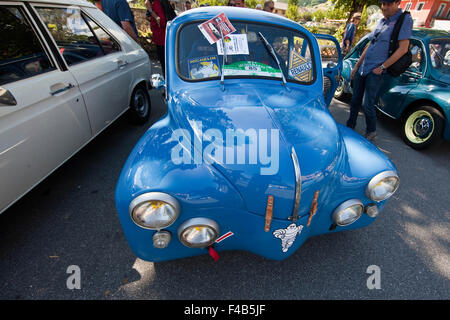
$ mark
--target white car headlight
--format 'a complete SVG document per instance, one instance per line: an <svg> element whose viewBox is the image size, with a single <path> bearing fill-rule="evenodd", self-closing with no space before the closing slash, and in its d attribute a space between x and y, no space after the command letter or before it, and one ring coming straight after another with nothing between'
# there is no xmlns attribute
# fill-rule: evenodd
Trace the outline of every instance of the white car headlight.
<svg viewBox="0 0 450 320"><path fill-rule="evenodd" d="M167 194L158 192L152 192L143 194L135 198L130 204L129 209L130 215L134 223L143 228L154 230L159 230L167 227L174 223L178 217L180 212L180 206L177 200L173 197Z"/></svg>
<svg viewBox="0 0 450 320"><path fill-rule="evenodd" d="M371 179L366 189L366 193L367 197L377 202L385 200L392 196L396 191L399 185L399 178L394 171L385 171L378 174Z"/></svg>
<svg viewBox="0 0 450 320"><path fill-rule="evenodd" d="M218 224L214 221L210 219L204 218L194 218L187 221L180 225L178 229L178 235L181 242L186 246L192 248L205 248L213 244L217 238L219 234L219 228Z"/></svg>
<svg viewBox="0 0 450 320"><path fill-rule="evenodd" d="M360 200L356 199L352 199L344 202L335 209L332 215L332 218L335 224L339 226L345 226L349 225L354 222L360 217L363 212L364 208L363 204Z"/></svg>

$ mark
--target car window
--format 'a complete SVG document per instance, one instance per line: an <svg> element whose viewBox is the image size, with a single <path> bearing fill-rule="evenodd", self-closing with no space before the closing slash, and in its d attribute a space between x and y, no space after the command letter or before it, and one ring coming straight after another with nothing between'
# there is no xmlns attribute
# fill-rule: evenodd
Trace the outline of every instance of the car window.
<svg viewBox="0 0 450 320"><path fill-rule="evenodd" d="M68 8L37 8L37 11L55 40L58 47L64 58L69 66L84 62L104 55L105 54L96 37L92 32L82 15L80 9L72 7Z"/></svg>
<svg viewBox="0 0 450 320"><path fill-rule="evenodd" d="M120 51L120 47L118 43L104 30L96 23L87 16L83 14L84 19L85 19L95 34L105 54L108 54Z"/></svg>
<svg viewBox="0 0 450 320"><path fill-rule="evenodd" d="M324 39L318 39L318 42L320 50L322 61L322 68L331 68L336 67L339 61L339 57L336 45L332 40Z"/></svg>
<svg viewBox="0 0 450 320"><path fill-rule="evenodd" d="M220 77L223 68L224 77L251 77L282 78L282 72L288 81L295 81L303 83L311 83L315 80L314 62L311 58L310 43L307 37L300 32L271 25L231 21L236 31L225 37L225 41L227 48L227 59L223 65L223 56L222 39L213 44L209 43L198 27L198 23L192 23L182 26L177 37L178 73L184 80L206 80ZM280 67L272 56L261 38L260 33L273 48L280 62Z"/></svg>
<svg viewBox="0 0 450 320"><path fill-rule="evenodd" d="M37 35L27 20L21 7L5 6L0 6L0 31L0 69L0 85L8 83L41 74L56 69L49 58L44 48Z"/></svg>
<svg viewBox="0 0 450 320"><path fill-rule="evenodd" d="M445 39L435 39L431 40L429 46L430 58L433 68L442 73L446 74L450 74L450 39L449 38Z"/></svg>
<svg viewBox="0 0 450 320"><path fill-rule="evenodd" d="M369 39L367 38L363 40L361 40L361 41L355 48L354 50L349 57L350 58L358 59L361 55L369 43Z"/></svg>
<svg viewBox="0 0 450 320"><path fill-rule="evenodd" d="M424 53L422 47L422 46L418 40L412 39L409 46L411 54L412 54L412 63L408 69L408 71L416 73L422 73L424 69L425 62L424 57Z"/></svg>

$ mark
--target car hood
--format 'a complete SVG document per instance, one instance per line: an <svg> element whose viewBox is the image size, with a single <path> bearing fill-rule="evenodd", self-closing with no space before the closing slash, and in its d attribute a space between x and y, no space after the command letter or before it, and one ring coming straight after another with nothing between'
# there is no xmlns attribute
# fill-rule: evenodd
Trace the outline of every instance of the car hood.
<svg viewBox="0 0 450 320"><path fill-rule="evenodd" d="M293 212L296 183L292 152L294 147L299 162L302 180L302 199L312 198L316 188L315 183L329 179L336 165L341 145L338 128L327 108L321 103L317 94L307 90L287 89L280 87L271 87L264 91L251 86L245 87L241 85L227 85L225 92L216 87L178 92L175 96L180 98L175 103L174 114L181 127L189 131L193 137L194 153L194 160L206 162L205 159L212 159L211 164L225 176L235 187L243 199L249 212L265 216L268 195L274 195L274 207L273 214L274 218L287 219ZM300 208L300 215L306 214L311 202L308 199L308 204ZM222 152L212 152L213 146L223 146ZM244 153L246 158L237 159Z"/></svg>

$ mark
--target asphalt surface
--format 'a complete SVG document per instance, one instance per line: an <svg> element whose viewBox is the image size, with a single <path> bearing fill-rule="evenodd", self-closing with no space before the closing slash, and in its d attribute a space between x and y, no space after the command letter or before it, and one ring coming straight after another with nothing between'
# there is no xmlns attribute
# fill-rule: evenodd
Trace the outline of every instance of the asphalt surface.
<svg viewBox="0 0 450 320"><path fill-rule="evenodd" d="M281 262L271 261L256 255L242 251L222 252L217 263L207 255L162 263L147 262L136 258L126 242L114 207L114 190L121 169L131 149L147 128L166 112L160 91L151 90L153 112L150 120L145 126L131 126L123 116L48 178L0 216L0 299L250 299L450 299L450 142L443 142L423 152L413 150L401 142L397 121L383 117L378 119L378 135L375 144L392 159L399 171L401 186L375 222L367 228L311 238L291 257ZM344 123L348 114L348 104L334 100L329 108L338 122ZM380 289L367 289L368 266L378 266L380 271ZM80 289L67 289L68 267L78 265L80 272ZM356 131L364 133L364 120L361 114Z"/></svg>

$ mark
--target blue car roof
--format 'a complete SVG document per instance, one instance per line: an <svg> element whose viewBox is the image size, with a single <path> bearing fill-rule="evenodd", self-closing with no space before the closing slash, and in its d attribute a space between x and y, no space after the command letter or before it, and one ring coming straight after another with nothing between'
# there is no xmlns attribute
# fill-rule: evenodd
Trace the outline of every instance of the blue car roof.
<svg viewBox="0 0 450 320"><path fill-rule="evenodd" d="M416 28L418 29L413 29L412 35L416 37L421 38L425 40L426 38L430 39L435 38L443 38L450 37L450 32L445 31L443 30L439 30L424 28Z"/></svg>
<svg viewBox="0 0 450 320"><path fill-rule="evenodd" d="M289 19L279 15L263 11L246 8L223 6L209 6L205 7L201 7L189 10L184 12L174 19L172 23L177 24L184 23L189 21L204 20L208 20L221 13L224 12L229 19L269 23L281 25L287 27L294 28L302 30L306 34L311 34L308 30L299 24Z"/></svg>

